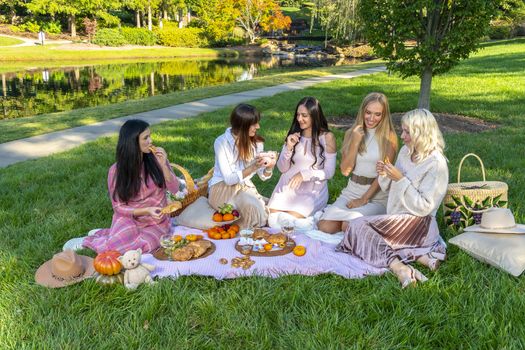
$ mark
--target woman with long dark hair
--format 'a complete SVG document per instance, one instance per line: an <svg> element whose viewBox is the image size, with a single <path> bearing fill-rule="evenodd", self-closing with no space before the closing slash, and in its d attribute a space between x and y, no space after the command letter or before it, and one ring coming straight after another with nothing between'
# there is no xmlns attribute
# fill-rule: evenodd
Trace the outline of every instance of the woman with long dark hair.
<svg viewBox="0 0 525 350"><path fill-rule="evenodd" d="M241 218L238 223L241 228L248 228L266 226L268 214L264 199L258 192L251 179L256 173L263 181L270 178L276 161L259 155L263 150L263 138L257 134L261 117L260 112L253 106L246 104L240 104L235 107L230 116L230 127L226 129L225 133L217 138L214 143L215 159L214 174L209 183L209 204L216 210L225 203L234 204L240 212Z"/></svg>
<svg viewBox="0 0 525 350"><path fill-rule="evenodd" d="M120 130L116 153L116 163L110 167L108 177L109 194L114 211L111 228L98 231L93 235L87 237L82 241L82 246L98 252L109 250L116 250L123 253L128 250L141 248L143 252L150 252L158 248L160 236L169 233L170 227L169 215L161 214L161 209L167 205L166 189L174 193L178 191L179 183L171 168L165 151L159 147L152 147L151 134L148 123L137 119L126 121Z"/></svg>
<svg viewBox="0 0 525 350"><path fill-rule="evenodd" d="M336 143L334 135L329 131L328 124L318 100L313 97L305 97L297 104L291 125L284 143L277 165L282 174L268 204L271 212L269 222L272 227L286 226L285 221L293 221L289 224L302 228L313 228L313 222L304 222L300 220L309 217L326 206L328 199L328 192L327 181L335 174L336 156Z"/></svg>

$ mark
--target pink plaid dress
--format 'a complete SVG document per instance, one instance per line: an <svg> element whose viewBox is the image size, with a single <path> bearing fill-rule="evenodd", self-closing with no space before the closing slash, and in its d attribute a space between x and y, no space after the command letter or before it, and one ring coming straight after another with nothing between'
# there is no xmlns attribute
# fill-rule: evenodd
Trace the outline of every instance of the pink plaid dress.
<svg viewBox="0 0 525 350"><path fill-rule="evenodd" d="M133 216L134 209L148 207L163 207L167 205L167 200L165 192L166 189L159 188L150 177L147 186L143 180L141 182L141 187L138 195L127 203L122 202L118 199L112 198L115 189L116 163L109 168L108 179L108 185L110 197L114 211L111 228L98 231L95 235L86 237L82 245L99 253L109 250L116 250L123 253L129 250L141 248L144 253L153 252L159 245L159 240L162 235L169 233L170 229L170 218L166 215L159 220L154 219L150 216L143 216L137 217ZM166 182L166 188L174 194L178 191L179 184L177 178L171 182Z"/></svg>

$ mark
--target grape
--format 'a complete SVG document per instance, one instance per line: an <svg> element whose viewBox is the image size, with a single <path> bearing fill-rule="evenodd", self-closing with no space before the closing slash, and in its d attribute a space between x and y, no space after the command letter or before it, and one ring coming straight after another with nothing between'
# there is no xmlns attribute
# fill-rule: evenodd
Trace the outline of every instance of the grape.
<svg viewBox="0 0 525 350"><path fill-rule="evenodd" d="M453 224L457 226L458 225L460 224L461 220L461 213L459 211L455 211L451 213L450 216L451 219Z"/></svg>
<svg viewBox="0 0 525 350"><path fill-rule="evenodd" d="M481 224L482 214L483 213L474 213L473 216L475 224L477 225Z"/></svg>

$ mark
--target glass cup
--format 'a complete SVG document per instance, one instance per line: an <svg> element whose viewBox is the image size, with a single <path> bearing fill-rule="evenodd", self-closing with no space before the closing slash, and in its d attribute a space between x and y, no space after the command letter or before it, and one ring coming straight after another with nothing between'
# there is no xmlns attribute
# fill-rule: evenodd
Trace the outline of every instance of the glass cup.
<svg viewBox="0 0 525 350"><path fill-rule="evenodd" d="M170 234L166 234L160 237L160 246L164 248L165 249L169 249L173 247L175 242L171 239L172 237L172 235Z"/></svg>
<svg viewBox="0 0 525 350"><path fill-rule="evenodd" d="M294 245L293 240L295 237L294 233L295 229L295 228L291 220L286 220L281 227L281 230L283 234L287 237L287 245Z"/></svg>

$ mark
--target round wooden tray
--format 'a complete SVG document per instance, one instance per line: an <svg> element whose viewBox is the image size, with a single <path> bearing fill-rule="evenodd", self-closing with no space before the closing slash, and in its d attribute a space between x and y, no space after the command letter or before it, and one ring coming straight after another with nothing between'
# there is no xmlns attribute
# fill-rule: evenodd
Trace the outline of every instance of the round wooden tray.
<svg viewBox="0 0 525 350"><path fill-rule="evenodd" d="M165 253L165 249L161 247L160 247L151 254L158 260L167 260L175 262L186 262L184 261L180 261L174 260L169 256ZM190 261L208 257L214 253L216 249L216 245L211 241L210 241L212 244L210 248L202 255L196 258L192 258L186 261Z"/></svg>
<svg viewBox="0 0 525 350"><path fill-rule="evenodd" d="M250 256L267 257L271 257L280 256L288 254L292 252L296 245L295 241L292 240L293 244L294 245L285 245L285 247L280 249L276 249L275 247L270 251L261 252L252 250L248 255ZM242 251L241 246L237 243L241 240L237 241L235 245L235 249L240 252Z"/></svg>

